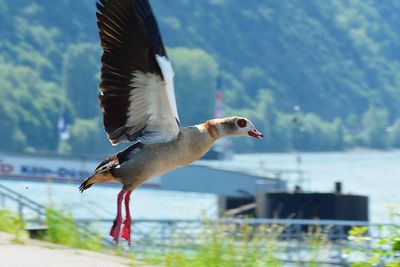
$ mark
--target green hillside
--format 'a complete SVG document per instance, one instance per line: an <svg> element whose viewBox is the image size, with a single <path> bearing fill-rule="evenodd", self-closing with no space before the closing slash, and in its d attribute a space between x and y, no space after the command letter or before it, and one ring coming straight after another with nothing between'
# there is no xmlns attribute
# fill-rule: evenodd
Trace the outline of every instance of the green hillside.
<svg viewBox="0 0 400 267"><path fill-rule="evenodd" d="M169 1L151 0L176 73L175 85L180 116L184 125L198 123L212 117L216 78L221 77L226 115L242 115L250 117L267 136L262 143L247 139L234 139L237 151L286 151L295 149L308 150L340 150L354 147L391 148L400 146L400 36L398 32L400 3L396 1L361 0L345 1L216 0L200 1L178 0ZM102 129L97 97L100 49L97 35L94 0L25 1L21 0L0 0L0 96L2 100L0 107L0 151L32 151L55 150L59 147L57 124L61 107L67 107L71 138L62 146L72 152L101 153L111 151Z"/></svg>

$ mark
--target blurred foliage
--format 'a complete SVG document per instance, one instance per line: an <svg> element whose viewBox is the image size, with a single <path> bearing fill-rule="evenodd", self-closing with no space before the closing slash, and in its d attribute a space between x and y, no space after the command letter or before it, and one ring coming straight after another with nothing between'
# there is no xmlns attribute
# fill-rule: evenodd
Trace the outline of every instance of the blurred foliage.
<svg viewBox="0 0 400 267"><path fill-rule="evenodd" d="M61 211L50 208L46 209L46 225L48 228L44 237L43 236L43 240L55 243L79 248L97 251L101 250L103 247L102 242L102 238L100 234L92 235L86 235L79 230L74 221L72 215Z"/></svg>
<svg viewBox="0 0 400 267"><path fill-rule="evenodd" d="M71 138L67 141L73 151L80 153L86 153L89 151L93 153L100 153L109 150L110 144L105 136L100 120L100 116L92 119L77 119L70 129ZM90 140L90 142L87 141Z"/></svg>
<svg viewBox="0 0 400 267"><path fill-rule="evenodd" d="M216 79L221 76L225 115L240 115L249 117L266 134L265 142L259 142L242 138L233 143L238 151L285 151L297 149L311 151L346 149L359 146L383 149L400 147L400 53L398 47L400 37L398 33L400 2L367 0L339 1L278 1L247 1L244 6L241 0L188 1L184 0L166 1L152 0L154 9L176 72L175 83L179 113L183 125L198 123L212 117ZM66 146L72 152L109 152L113 150L108 144L99 121L101 117L97 101L100 51L97 34L94 0L31 1L11 0L0 0L0 96L2 100L0 107L0 149L4 151L26 151L55 150L59 147L57 124L61 106L68 110L71 137ZM294 111L294 106L300 106L300 110Z"/></svg>
<svg viewBox="0 0 400 267"><path fill-rule="evenodd" d="M193 125L211 118L213 116L214 104L215 83L213 82L217 79L218 65L214 58L201 49L190 49L181 47L177 47L168 51L174 66L175 77L174 82L176 89L176 93L177 105L180 111L180 120L183 125Z"/></svg>
<svg viewBox="0 0 400 267"><path fill-rule="evenodd" d="M289 255L290 250L302 244L303 248L306 247L309 253L305 254L300 257L293 256L289 259L293 265L310 267L319 266L322 261L323 255L322 251L331 245L327 234L322 228L312 227L302 236L301 240L291 239L283 241L281 235L288 230L286 226L276 224L266 225L253 225L244 223L232 224L225 224L212 221L206 221L196 229L200 232L199 237L195 240L182 238L179 234L172 236L169 242L169 249L160 249L155 246L148 250L134 254L134 257L149 263L170 267L180 266L181 267L200 267L207 266L230 267L275 267L288 266L284 259L285 255ZM147 245L157 244L156 238L154 241L150 241Z"/></svg>
<svg viewBox="0 0 400 267"><path fill-rule="evenodd" d="M16 242L20 242L22 237L26 237L27 233L23 230L25 225L21 218L17 216L10 211L2 209L0 209L0 232L4 232L9 233L14 235L14 241Z"/></svg>
<svg viewBox="0 0 400 267"><path fill-rule="evenodd" d="M81 43L79 44L74 44L69 46L67 51L65 54L63 64L63 87L66 91L67 98L71 100L71 104L75 112L76 117L88 119L86 118L100 117L100 110L97 99L97 90L96 90L99 79L99 66L100 50L97 45L86 43Z"/></svg>
<svg viewBox="0 0 400 267"><path fill-rule="evenodd" d="M47 232L40 238L46 241L55 243L89 250L98 251L103 249L102 236L96 232L84 233L76 226L71 214L51 208L46 209L46 220ZM14 235L14 241L21 242L21 238L27 238L28 236L24 229L26 223L18 216L8 210L0 209L0 232L6 232Z"/></svg>
<svg viewBox="0 0 400 267"><path fill-rule="evenodd" d="M392 221L392 225L381 226L378 232L382 233L381 237L376 241L372 242L369 233L370 229L367 227L353 227L349 232L350 246L343 251L349 255L347 257L361 258L364 260L356 260L350 267L371 267L375 266L394 267L400 267L400 218L399 207L390 207L389 211L389 215ZM367 249L352 249L351 246L355 247L358 245L366 245Z"/></svg>

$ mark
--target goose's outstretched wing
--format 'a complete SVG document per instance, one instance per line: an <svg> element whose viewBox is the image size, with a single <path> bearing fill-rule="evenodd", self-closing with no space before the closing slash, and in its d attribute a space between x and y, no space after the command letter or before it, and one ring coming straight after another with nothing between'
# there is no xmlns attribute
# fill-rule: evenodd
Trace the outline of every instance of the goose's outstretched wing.
<svg viewBox="0 0 400 267"><path fill-rule="evenodd" d="M148 0L100 0L97 4L97 21L103 54L101 60L101 76L99 100L102 108L104 128L113 146L124 140L134 141L139 140L143 143L162 143L176 139L179 133L179 120L176 105L173 82L174 73L165 51L159 30Z"/></svg>

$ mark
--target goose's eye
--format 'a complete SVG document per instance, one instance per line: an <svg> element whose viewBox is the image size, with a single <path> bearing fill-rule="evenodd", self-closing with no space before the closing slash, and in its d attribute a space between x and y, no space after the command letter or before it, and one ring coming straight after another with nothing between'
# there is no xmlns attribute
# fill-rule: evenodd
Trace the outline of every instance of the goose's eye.
<svg viewBox="0 0 400 267"><path fill-rule="evenodd" d="M243 128L247 126L247 121L244 119L240 119L237 121L237 125L242 128Z"/></svg>

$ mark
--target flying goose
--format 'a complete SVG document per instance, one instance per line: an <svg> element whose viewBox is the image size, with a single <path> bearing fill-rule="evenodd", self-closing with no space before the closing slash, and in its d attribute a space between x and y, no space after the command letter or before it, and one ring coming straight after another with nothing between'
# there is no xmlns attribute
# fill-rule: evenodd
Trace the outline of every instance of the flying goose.
<svg viewBox="0 0 400 267"><path fill-rule="evenodd" d="M102 111L105 131L112 145L116 145L123 141L133 141L131 146L105 159L80 186L81 193L96 183L113 181L121 184L122 188L117 199L117 213L110 234L117 243L121 236L130 243L130 231L131 219L129 205L131 192L147 180L151 178L184 166L202 157L211 147L217 139L227 136L251 136L259 139L263 137L250 120L242 117L231 117L220 119L212 119L197 125L186 127L180 125L176 104L173 80L174 72L165 50L157 24L148 0L100 0L97 4L97 22L103 54L101 58L101 76L99 100ZM122 204L124 200L126 219L122 219Z"/></svg>

